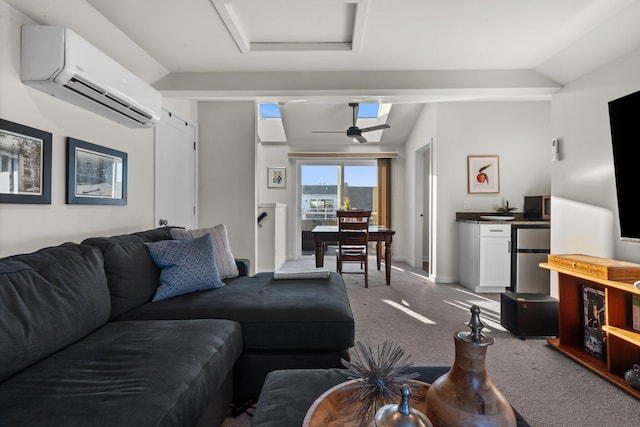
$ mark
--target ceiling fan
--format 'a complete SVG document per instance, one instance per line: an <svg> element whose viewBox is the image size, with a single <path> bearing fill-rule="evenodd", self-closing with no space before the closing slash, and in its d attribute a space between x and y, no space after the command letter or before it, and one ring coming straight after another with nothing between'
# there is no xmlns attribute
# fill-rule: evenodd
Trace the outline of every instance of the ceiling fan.
<svg viewBox="0 0 640 427"><path fill-rule="evenodd" d="M390 128L390 124L382 124L364 128L360 128L356 126L356 123L358 115L359 103L349 103L349 107L353 108L353 117L352 126L346 130L346 136L349 137L354 138L361 143L364 143L368 141L362 136L362 133ZM312 131L312 133L344 133L344 131Z"/></svg>

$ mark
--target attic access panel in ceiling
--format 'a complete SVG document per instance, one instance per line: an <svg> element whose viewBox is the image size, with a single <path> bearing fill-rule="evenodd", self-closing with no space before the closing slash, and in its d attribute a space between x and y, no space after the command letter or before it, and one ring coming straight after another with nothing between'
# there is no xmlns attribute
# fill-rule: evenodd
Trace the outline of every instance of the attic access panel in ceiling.
<svg viewBox="0 0 640 427"><path fill-rule="evenodd" d="M369 0L342 0L330 2L318 0L285 1L281 0L210 0L242 53L253 52L286 51L360 51L365 20Z"/></svg>

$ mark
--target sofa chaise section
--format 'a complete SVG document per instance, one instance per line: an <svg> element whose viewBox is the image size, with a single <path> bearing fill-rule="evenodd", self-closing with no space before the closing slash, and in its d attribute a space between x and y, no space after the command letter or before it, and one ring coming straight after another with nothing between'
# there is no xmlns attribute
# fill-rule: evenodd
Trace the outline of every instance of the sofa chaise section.
<svg viewBox="0 0 640 427"><path fill-rule="evenodd" d="M275 280L272 273L259 273L253 276L225 279L226 285L213 291L198 292L179 296L162 301L145 304L124 314L118 318L127 320L200 318L222 318L236 321L242 325L243 352L236 365L235 393L238 397L257 399L266 375L277 369L342 367L341 359L349 359L348 349L354 344L354 321L343 280L339 274L332 272L329 279Z"/></svg>
<svg viewBox="0 0 640 427"><path fill-rule="evenodd" d="M248 268L239 262L240 277L224 279L225 286L210 291L194 292L155 302L150 302L158 282L159 273L143 243L171 238L170 226L157 229L126 235L86 239L83 243L99 247L103 253L113 307L111 318L117 321L145 320L210 319L225 319L238 322L242 325L243 352L236 365L234 387L236 395L242 398L258 398L266 373L276 369L342 367L341 359L349 357L348 350L354 343L354 321L344 283L340 275L332 272L328 279L274 280L272 272L259 273L253 276L247 276Z"/></svg>

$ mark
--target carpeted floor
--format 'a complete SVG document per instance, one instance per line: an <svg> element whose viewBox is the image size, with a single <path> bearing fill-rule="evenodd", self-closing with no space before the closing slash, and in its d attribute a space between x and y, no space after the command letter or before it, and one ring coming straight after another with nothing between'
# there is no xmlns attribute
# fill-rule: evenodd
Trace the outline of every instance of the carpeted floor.
<svg viewBox="0 0 640 427"><path fill-rule="evenodd" d="M544 338L519 339L500 326L499 294L475 294L458 285L435 284L427 280L424 270L415 270L403 263L393 263L391 286L386 286L384 278L384 265L381 273L375 270L375 262L370 261L369 288L365 289L362 275L349 274L344 276L356 324L356 341L370 340L374 344L388 339L398 343L412 359L415 365L452 365L454 358L453 335L460 330L469 330L466 324L470 318L469 306L476 304L482 308L481 317L487 328L483 331L495 338L495 344L488 348L486 364L489 377L493 383L532 426L599 426L637 426L640 407L639 401L550 347ZM244 427L250 425L250 416L245 414L240 417L227 419L223 427ZM287 263L286 267L314 267L313 257L305 257L300 260ZM327 257L324 265L335 270L335 258Z"/></svg>

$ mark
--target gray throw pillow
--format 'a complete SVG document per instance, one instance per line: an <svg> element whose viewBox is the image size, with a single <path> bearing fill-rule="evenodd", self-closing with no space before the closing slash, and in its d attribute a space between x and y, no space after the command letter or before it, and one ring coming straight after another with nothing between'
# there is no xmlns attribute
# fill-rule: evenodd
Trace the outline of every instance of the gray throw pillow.
<svg viewBox="0 0 640 427"><path fill-rule="evenodd" d="M220 224L213 227L188 230L177 228L172 228L170 232L173 239L191 239L209 234L212 238L216 262L219 275L221 279L237 277L240 274L236 264L235 259L230 247L226 225Z"/></svg>
<svg viewBox="0 0 640 427"><path fill-rule="evenodd" d="M219 277L211 238L208 234L198 238L186 240L165 240L157 242L145 243L153 260L160 269L159 286L152 301L156 302L176 296L203 290L213 289L225 286Z"/></svg>

